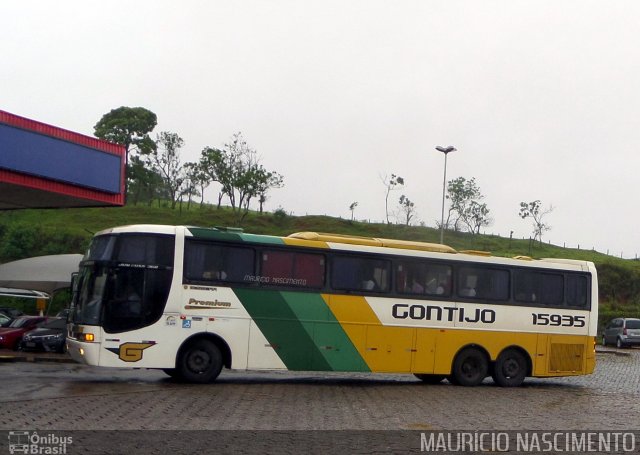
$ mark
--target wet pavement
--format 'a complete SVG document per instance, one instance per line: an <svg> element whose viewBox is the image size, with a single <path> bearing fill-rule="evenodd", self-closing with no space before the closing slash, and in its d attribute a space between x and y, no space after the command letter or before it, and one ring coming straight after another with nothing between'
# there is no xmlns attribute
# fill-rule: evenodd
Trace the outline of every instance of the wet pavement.
<svg viewBox="0 0 640 455"><path fill-rule="evenodd" d="M53 361L1 362L2 394L0 398L0 429L30 427L60 429L184 429L187 418L189 429L383 429L516 429L580 428L625 429L640 425L640 349L599 353L596 371L593 375L550 379L527 379L522 387L513 389L496 387L490 378L477 388L455 387L446 382L433 386L423 384L410 375L348 373L252 372L224 371L216 383L208 385L182 384L155 370L109 369L60 362L62 355L54 354ZM610 405L613 398L625 400L623 419L619 407Z"/></svg>
<svg viewBox="0 0 640 455"><path fill-rule="evenodd" d="M283 432L290 439L290 431L332 430L366 431L371 435L397 430L399 434L436 430L479 431L537 430L544 431L594 430L631 431L640 428L640 349L620 350L599 348L595 374L588 376L544 379L527 379L521 388L499 388L488 378L480 387L468 388L447 384L426 385L408 375L348 373L253 372L224 371L216 383L205 385L182 384L155 370L106 369L56 361L0 362L0 430L84 430L91 431L158 430L241 430L271 435ZM163 446L157 445L154 453L162 453ZM235 441L247 439L245 433Z"/></svg>

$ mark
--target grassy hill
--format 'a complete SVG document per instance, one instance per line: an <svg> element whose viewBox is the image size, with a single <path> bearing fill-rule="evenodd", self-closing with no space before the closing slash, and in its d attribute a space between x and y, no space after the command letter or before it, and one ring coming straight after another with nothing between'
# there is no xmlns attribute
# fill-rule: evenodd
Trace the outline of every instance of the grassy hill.
<svg viewBox="0 0 640 455"><path fill-rule="evenodd" d="M436 229L425 227L366 223L325 216L289 216L283 211L261 214L251 211L240 221L238 214L227 208L217 209L209 204L202 207L193 204L189 210L185 204L181 210L164 207L140 205L117 208L64 209L60 210L25 210L0 212L0 263L31 256L65 253L80 253L84 251L93 233L109 227L131 224L156 224L210 226L240 226L247 232L261 234L284 235L300 231L313 231L421 241L438 243L440 232ZM536 258L555 257L594 261L599 273L601 311L603 320L614 314L640 317L640 261L621 259L594 251L563 248L558 246L496 236L480 235L446 231L445 243L458 250L468 249L489 251L495 256L509 256L524 255Z"/></svg>

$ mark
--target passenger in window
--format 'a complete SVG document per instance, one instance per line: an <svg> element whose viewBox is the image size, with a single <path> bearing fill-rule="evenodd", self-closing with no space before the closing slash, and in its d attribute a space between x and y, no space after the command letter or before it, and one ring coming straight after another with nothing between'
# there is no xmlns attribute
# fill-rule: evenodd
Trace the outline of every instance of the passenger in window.
<svg viewBox="0 0 640 455"><path fill-rule="evenodd" d="M371 279L365 280L362 283L362 289L365 290L374 290L376 285L374 280L372 279L374 278L369 278Z"/></svg>
<svg viewBox="0 0 640 455"><path fill-rule="evenodd" d="M212 269L214 270L204 271L203 274L202 278L206 280L226 280L227 278L227 274L224 270L220 270Z"/></svg>
<svg viewBox="0 0 640 455"><path fill-rule="evenodd" d="M375 269L370 266L365 265L362 270L361 275L363 278L361 285L361 290L377 290L377 283L375 279Z"/></svg>
<svg viewBox="0 0 640 455"><path fill-rule="evenodd" d="M459 290L459 295L465 297L476 297L476 292L477 276L469 275L466 276L465 287Z"/></svg>
<svg viewBox="0 0 640 455"><path fill-rule="evenodd" d="M460 296L467 297L474 297L476 296L476 292L474 288L466 287L462 289L459 291Z"/></svg>
<svg viewBox="0 0 640 455"><path fill-rule="evenodd" d="M445 289L443 284L438 284L436 278L432 278L427 284L427 294L434 295L441 295L445 293L444 289Z"/></svg>
<svg viewBox="0 0 640 455"><path fill-rule="evenodd" d="M423 286L414 278L412 282L411 288L411 292L415 294L423 294L424 292L424 286Z"/></svg>

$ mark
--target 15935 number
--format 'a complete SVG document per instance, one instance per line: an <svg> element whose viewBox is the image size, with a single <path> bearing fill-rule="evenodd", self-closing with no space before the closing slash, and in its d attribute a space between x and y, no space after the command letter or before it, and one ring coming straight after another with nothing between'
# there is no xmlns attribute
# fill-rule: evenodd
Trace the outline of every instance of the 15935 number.
<svg viewBox="0 0 640 455"><path fill-rule="evenodd" d="M585 316L578 316L554 314L540 313L532 313L533 321L533 325L550 326L579 327L584 327L586 323L586 319Z"/></svg>

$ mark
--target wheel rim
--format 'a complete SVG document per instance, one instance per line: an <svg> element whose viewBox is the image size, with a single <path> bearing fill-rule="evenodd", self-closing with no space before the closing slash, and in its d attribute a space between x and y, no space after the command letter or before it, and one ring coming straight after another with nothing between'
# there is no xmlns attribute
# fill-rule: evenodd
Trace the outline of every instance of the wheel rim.
<svg viewBox="0 0 640 455"><path fill-rule="evenodd" d="M513 358L508 358L504 363L502 370L503 373L506 378L511 378L515 377L519 375L521 371L521 367L518 361Z"/></svg>
<svg viewBox="0 0 640 455"><path fill-rule="evenodd" d="M200 350L195 350L190 353L187 359L187 366L191 372L197 374L201 374L207 371L207 369L211 366L212 360L210 355L208 352L198 349Z"/></svg>
<svg viewBox="0 0 640 455"><path fill-rule="evenodd" d="M471 380L477 378L480 373L480 364L476 358L472 357L465 359L461 367L461 371L463 376L467 379Z"/></svg>
<svg viewBox="0 0 640 455"><path fill-rule="evenodd" d="M495 369L492 375L495 383L503 387L515 387L521 385L527 374L529 364L525 356L517 350L509 349L498 356L495 365Z"/></svg>

